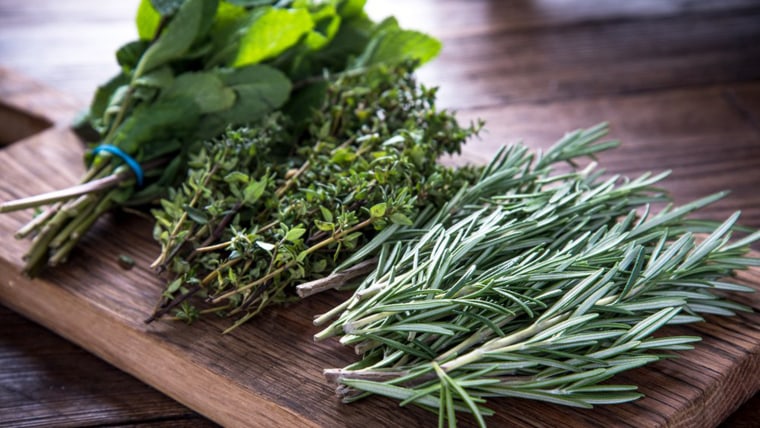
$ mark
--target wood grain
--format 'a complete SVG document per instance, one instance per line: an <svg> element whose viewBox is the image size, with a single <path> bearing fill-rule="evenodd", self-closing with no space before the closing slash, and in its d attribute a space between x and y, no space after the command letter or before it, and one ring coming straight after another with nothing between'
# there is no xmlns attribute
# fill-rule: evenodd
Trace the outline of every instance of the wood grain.
<svg viewBox="0 0 760 428"><path fill-rule="evenodd" d="M545 147L567 130L607 120L624 146L600 159L608 169L634 174L647 170L673 169L673 175L665 184L680 202L717 190L732 189L732 194L704 213L716 219L741 208L743 223L760 227L760 193L756 189L760 167L760 79L757 75L760 41L756 25L759 0L635 0L623 2L612 0L529 0L509 2L494 0L408 0L403 3L370 0L368 7L374 16L397 14L403 25L428 31L445 41L442 58L420 70L424 82L441 85L442 105L459 110L461 119L484 117L490 122L483 141L466 147L465 159L485 160L496 146L523 138L532 147ZM69 121L70 111L85 104L97 84L116 72L113 49L133 36L132 14L136 0L103 3L96 0L16 2L0 0L0 61L73 96L33 97L40 87L27 79L0 71L0 105L13 95L19 111L31 111L34 118L8 141L47 125L39 106L60 104L46 113L59 123ZM506 399L498 407L512 419L490 419L492 426L509 423L528 426L540 424L595 426L598 417L617 418L614 426L668 424L663 412L682 426L714 426L718 419L702 417L705 405L726 416L738 396L752 394L730 383L732 377L710 368L716 365L744 368L733 376L744 380L760 377L757 367L736 356L758 344L757 335L734 342L742 324L759 325L754 317L731 326L716 318L722 329L705 333L727 338L729 343L708 343L672 366L654 366L643 378L660 387L644 389L651 397L632 405L597 408L594 412L565 414L566 409ZM141 414L132 401L110 400L107 391L70 396L65 391L34 394L44 388L58 349L67 349L64 341L29 349L0 329L0 346L36 354L27 366L39 376L13 393L13 402L0 395L0 424L60 425L120 424L145 423L151 426L207 426L190 414L158 403ZM307 318L330 302L311 302L302 307L272 311L259 328L278 330L283 324L296 330L282 333L289 340L302 340L303 349L285 348L283 357L269 354L262 368L254 368L250 341L270 338L265 331L227 340L248 351L230 369L231 377L264 376L261 382L283 407L299 393L283 393L272 371L287 369L281 360L306 352L324 353L318 361L334 367L353 357L339 349L313 350L306 339L314 332ZM124 249L122 228L133 227L135 220L116 215L101 223L68 272L52 275L47 280L73 282L76 275L100 277L108 270L117 270L115 259ZM149 274L136 269L119 280L149 297L113 297L106 283L64 286L68 293L92 293L91 302L80 310L118 314L118 320L145 314L124 307L151 302L158 291ZM79 155L57 146L33 157L41 165L32 172L51 175L49 182L36 182L25 174L24 167L0 160L0 183L11 173L30 188L52 190L76 179L66 168L44 166L50 162L79 162ZM320 391L318 408L334 406L331 415L360 411L343 409L316 375L305 387L305 391ZM325 425L378 424L372 415L396 415L393 402L358 403L379 410L368 417L341 422L325 418ZM144 390L120 374L98 369L98 360L82 355L84 363L126 392ZM757 426L756 403L725 422L729 426ZM680 404L667 398L676 393L692 399L707 391L692 403L699 409L685 414L672 410ZM427 412L406 413L395 417L399 424L433 424ZM172 326L208 353L214 346L214 339L197 338L180 326ZM74 378L88 379L89 371L72 365L69 389L87 388ZM76 146L61 129L48 131L45 138ZM32 323L19 323L20 336L36 335L39 329ZM0 387L14 379L12 371L0 369ZM18 408L37 405L39 412L25 419ZM103 260L104 266L85 265L81 259ZM13 246L5 252L17 258L22 248ZM138 251L156 251L146 239ZM693 365L692 358L714 361L709 364ZM511 407L529 407L526 414L510 411ZM4 189L0 199L21 193ZM0 131L9 134L8 120L3 120ZM20 359L9 352L8 367ZM14 113L11 123L27 120ZM717 394L711 385L728 386ZM217 366L214 373L228 373ZM531 419L537 412L545 419ZM17 269L17 261L5 268Z"/></svg>
<svg viewBox="0 0 760 428"><path fill-rule="evenodd" d="M40 326L28 327L29 322L5 308L0 307L0 372L3 380L0 384L0 419L3 426L26 427L42 427L46 426L69 427L88 425L124 424L145 422L180 421L200 426L204 421L200 416L148 386L135 382L122 372L101 360L94 358L85 350L52 334Z"/></svg>

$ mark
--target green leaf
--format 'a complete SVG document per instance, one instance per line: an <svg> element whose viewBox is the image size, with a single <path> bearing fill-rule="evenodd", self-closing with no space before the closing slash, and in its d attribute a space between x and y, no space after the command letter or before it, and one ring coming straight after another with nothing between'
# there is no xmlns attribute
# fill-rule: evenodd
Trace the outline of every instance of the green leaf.
<svg viewBox="0 0 760 428"><path fill-rule="evenodd" d="M174 76L170 67L166 66L156 69L136 79L134 83L140 86L144 86L161 89L167 89L174 81Z"/></svg>
<svg viewBox="0 0 760 428"><path fill-rule="evenodd" d="M238 171L234 171L224 176L224 181L228 183L240 183L245 184L249 182L249 176L246 174Z"/></svg>
<svg viewBox="0 0 760 428"><path fill-rule="evenodd" d="M400 400L404 400L415 394L415 390L379 382L357 379L346 378L341 380L342 383L357 389L371 393L388 397ZM438 400L429 395L425 395L413 401L420 405L436 408L439 404Z"/></svg>
<svg viewBox="0 0 760 428"><path fill-rule="evenodd" d="M364 15L349 18L344 18L340 24L337 32L327 45L318 50L307 50L292 60L292 64L286 67L294 80L300 80L321 73L324 69L339 72L345 70L350 62L358 56L365 50L375 24Z"/></svg>
<svg viewBox="0 0 760 428"><path fill-rule="evenodd" d="M226 0L226 2L236 6L245 7L255 7L266 6L271 5L277 2L279 0Z"/></svg>
<svg viewBox="0 0 760 428"><path fill-rule="evenodd" d="M288 98L292 84L282 72L266 65L253 65L238 69L220 69L216 71L223 83L236 94L236 101L230 109L215 113L206 117L200 127L199 135L207 137L213 137L230 125L244 124L252 122L281 107Z"/></svg>
<svg viewBox="0 0 760 428"><path fill-rule="evenodd" d="M120 88L126 88L129 82L129 77L122 72L104 84L98 87L96 91L90 107L89 114L95 129L101 133L105 131L105 125L103 122L105 112L114 93Z"/></svg>
<svg viewBox="0 0 760 428"><path fill-rule="evenodd" d="M178 291L183 284L183 281L181 277L172 281L166 288L164 292L164 296L170 297L177 291Z"/></svg>
<svg viewBox="0 0 760 428"><path fill-rule="evenodd" d="M209 28L217 10L218 0L186 0L166 26L162 33L148 49L144 54L135 72L135 77L139 77L153 69L179 58L189 51L195 40L202 36Z"/></svg>
<svg viewBox="0 0 760 428"><path fill-rule="evenodd" d="M334 153L331 159L331 162L342 165L347 165L354 161L357 156L355 152L351 149L347 147L343 147L334 151Z"/></svg>
<svg viewBox="0 0 760 428"><path fill-rule="evenodd" d="M239 67L257 63L276 56L293 46L308 32L312 30L314 24L309 13L306 9L282 9L270 8L266 12L256 15L240 42L240 47L232 65Z"/></svg>
<svg viewBox="0 0 760 428"><path fill-rule="evenodd" d="M199 112L193 100L181 97L164 100L160 100L149 106L143 105L135 109L131 115L121 124L111 142L133 156L145 142L180 138L193 133L195 124L198 120ZM141 158L137 161L147 160Z"/></svg>
<svg viewBox="0 0 760 428"><path fill-rule="evenodd" d="M286 104L282 109L284 114L292 118L299 128L306 129L315 110L321 107L325 99L328 85L327 82L321 81L300 88L292 93Z"/></svg>
<svg viewBox="0 0 760 428"><path fill-rule="evenodd" d="M396 224L406 226L412 226L414 222L405 215L401 213L395 212L397 213L393 213L390 217L391 221Z"/></svg>
<svg viewBox="0 0 760 428"><path fill-rule="evenodd" d="M363 14L366 0L341 0L338 4L337 9L339 15L343 18L352 18Z"/></svg>
<svg viewBox="0 0 760 428"><path fill-rule="evenodd" d="M327 222L316 219L314 221L315 226L321 231L323 231L330 232L335 230L335 226L333 222Z"/></svg>
<svg viewBox="0 0 760 428"><path fill-rule="evenodd" d="M224 86L222 80L213 72L198 72L194 73L184 73L179 75L163 96L168 99L179 96L183 96L189 98L191 97L202 113L209 113L229 109L235 104L236 98L233 90Z"/></svg>
<svg viewBox="0 0 760 428"><path fill-rule="evenodd" d="M247 205L251 205L258 201L264 193L266 189L267 185L267 181L266 177L265 177L258 181L254 181L250 183L245 187L244 194L244 201Z"/></svg>
<svg viewBox="0 0 760 428"><path fill-rule="evenodd" d="M320 211L324 221L328 222L332 222L333 220L333 215L331 211L323 206L320 206Z"/></svg>
<svg viewBox="0 0 760 428"><path fill-rule="evenodd" d="M295 243L298 239L306 233L306 229L301 227L295 227L297 228L290 229L286 235L285 238L286 241L293 242Z"/></svg>
<svg viewBox="0 0 760 428"><path fill-rule="evenodd" d="M184 208L189 218L193 221L199 224L203 225L208 223L208 216L204 211L194 207L186 205Z"/></svg>
<svg viewBox="0 0 760 428"><path fill-rule="evenodd" d="M227 0L221 2L219 5L214 22L212 26L212 33L221 30L226 26L246 16L247 12L245 8Z"/></svg>
<svg viewBox="0 0 760 428"><path fill-rule="evenodd" d="M124 71L129 71L135 68L139 62L142 56L149 46L149 42L142 40L136 40L128 43L122 46L117 50L116 55L117 61Z"/></svg>
<svg viewBox="0 0 760 428"><path fill-rule="evenodd" d="M150 0L141 0L140 4L139 4L136 16L136 24L139 38L142 40L149 40L153 39L160 23L161 17L160 13L155 9Z"/></svg>
<svg viewBox="0 0 760 428"><path fill-rule="evenodd" d="M435 57L439 52L441 48L441 43L434 38L423 33L411 30L398 30L394 29L381 32L372 39L363 53L357 60L357 65L363 67L384 63L395 63L407 60L413 60L417 61L421 64L426 62Z"/></svg>
<svg viewBox="0 0 760 428"><path fill-rule="evenodd" d="M312 12L311 17L314 23L314 27L312 31L308 32L302 44L309 50L319 50L326 46L335 36L340 28L341 18L338 14L334 5L328 4L324 4L315 11Z"/></svg>
<svg viewBox="0 0 760 428"><path fill-rule="evenodd" d="M276 246L273 244L267 243L263 241L256 241L255 244L266 251L271 252Z"/></svg>
<svg viewBox="0 0 760 428"><path fill-rule="evenodd" d="M385 203L380 203L373 205L370 209L370 214L372 218L379 218L384 216L386 212L387 208L387 204Z"/></svg>

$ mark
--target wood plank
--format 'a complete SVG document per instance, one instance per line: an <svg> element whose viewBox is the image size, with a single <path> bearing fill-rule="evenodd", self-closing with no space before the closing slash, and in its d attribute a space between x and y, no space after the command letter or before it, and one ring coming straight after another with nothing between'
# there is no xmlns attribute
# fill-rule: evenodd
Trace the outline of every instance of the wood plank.
<svg viewBox="0 0 760 428"><path fill-rule="evenodd" d="M724 218L739 209L746 211L742 223L760 228L760 193L756 192L760 179L760 130L751 118L760 116L760 103L750 98L760 93L760 83L729 85L719 85L696 89L678 89L647 94L613 95L559 101L547 104L518 104L460 111L458 115L463 122L483 118L486 122L486 133L481 141L470 142L463 150L463 158L484 162L500 145L512 143L520 139L534 148L548 148L564 131L594 124L591 120L609 122L612 126L611 138L622 140L621 148L599 155L600 163L611 172L632 175L653 171L673 170L671 176L664 181L664 186L674 194L676 203L680 203L723 190L731 191L728 197L705 209L704 216L715 219ZM733 93L738 94L745 106L742 110L736 108Z"/></svg>
<svg viewBox="0 0 760 428"><path fill-rule="evenodd" d="M643 21L629 20L592 21L580 26L557 27L538 32L505 31L447 40L436 67L423 68L420 74L425 81L440 87L440 97L444 105L458 109L522 103L544 103L556 100L608 94L620 94L752 80L760 77L760 6L743 11L723 14L683 15Z"/></svg>
<svg viewBox="0 0 760 428"><path fill-rule="evenodd" d="M0 384L0 425L19 427L73 427L89 425L121 425L149 421L159 415L167 422L177 421L212 426L195 413L148 386L135 382L132 378L82 349L38 326L28 327L29 321L0 306L0 377L4 380Z"/></svg>
<svg viewBox="0 0 760 428"><path fill-rule="evenodd" d="M20 275L21 256L28 243L8 239L0 249L0 302L56 332L206 416L226 426L306 426L388 424L404 426L430 426L436 423L436 416L417 408L400 409L390 400L375 398L348 406L338 403L322 376L322 368L343 366L355 358L349 350L333 342L314 344L310 339L317 329L311 325L311 317L326 310L345 296L335 295L316 296L299 304L268 311L252 323L227 336L219 335L227 320L202 320L192 327L168 322L146 325L140 321L148 316L163 287L147 267L159 249L150 237L150 225L143 219L116 214L105 217L86 238L67 266L47 273L43 278L31 280ZM678 328L679 332L707 335L705 340L680 360L664 361L620 377L640 384L648 397L633 404L602 407L589 411L518 400L493 400L491 404L498 414L488 420L494 426L553 424L580 426L607 426L625 423L634 426L670 425L677 426L713 426L760 388L760 341L755 339L760 316L756 313L732 318L709 319L710 324ZM56 127L0 150L0 164L4 166L0 190L0 200L57 188L75 181L81 170L81 145L66 128ZM14 213L0 217L0 236L8 236L27 219L28 213ZM121 253L133 257L138 265L128 272L118 269L116 262ZM745 303L760 310L760 294L740 296ZM744 279L760 288L760 277L755 271Z"/></svg>
<svg viewBox="0 0 760 428"><path fill-rule="evenodd" d="M402 25L434 34L446 42L452 39L506 32L524 32L583 25L604 21L621 22L639 20L652 20L690 15L714 15L724 13L743 13L758 6L757 0L704 0L697 2L686 0L630 0L622 2L617 0L574 1L560 0L513 0L508 3L485 0L405 0L402 8L392 2L369 0L366 8L372 17L397 16Z"/></svg>

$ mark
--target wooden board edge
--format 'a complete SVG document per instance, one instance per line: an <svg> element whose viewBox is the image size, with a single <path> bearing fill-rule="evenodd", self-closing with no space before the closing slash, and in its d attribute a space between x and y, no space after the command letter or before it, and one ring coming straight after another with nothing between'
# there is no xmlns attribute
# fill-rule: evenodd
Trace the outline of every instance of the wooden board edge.
<svg viewBox="0 0 760 428"><path fill-rule="evenodd" d="M47 86L6 67L0 66L0 100L6 105L28 115L51 122L55 126L67 126L76 114L82 107L82 103L75 98Z"/></svg>
<svg viewBox="0 0 760 428"><path fill-rule="evenodd" d="M39 279L30 279L18 273L16 267L0 258L0 304L45 327L68 340L86 349L97 356L223 426L236 427L260 427L283 426L316 427L314 423L304 416L277 404L186 358L180 353L158 343L158 339L129 327L96 306L88 303L59 286ZM120 337L118 344L113 342L109 337ZM150 356L144 353L145 348L153 350ZM173 383L165 383L165 379L171 379Z"/></svg>
<svg viewBox="0 0 760 428"><path fill-rule="evenodd" d="M760 379L756 378L760 371L760 343L745 354L722 374L702 390L702 396L688 407L678 409L666 426L676 428L690 428L701 427L706 428L717 427L742 405L760 391ZM688 351L682 358L688 358ZM747 377L755 377L754 381Z"/></svg>
<svg viewBox="0 0 760 428"><path fill-rule="evenodd" d="M718 426L740 407L760 391L760 342L756 342L751 350L749 350L718 379L710 384L703 392L701 399L691 407L682 409L676 413L668 425L669 427L688 428L699 426L707 428ZM736 271L736 279L745 284L751 284L755 295L760 294L760 268L747 268L749 269ZM752 250L746 255L756 259L760 258L760 252ZM751 304L753 311L760 311L760 307L756 304ZM699 411L694 412L695 405Z"/></svg>

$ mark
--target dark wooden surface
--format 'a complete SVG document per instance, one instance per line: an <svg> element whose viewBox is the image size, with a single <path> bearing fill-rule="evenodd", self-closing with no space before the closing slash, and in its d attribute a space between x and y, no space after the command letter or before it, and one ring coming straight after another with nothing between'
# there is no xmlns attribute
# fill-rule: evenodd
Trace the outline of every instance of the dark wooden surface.
<svg viewBox="0 0 760 428"><path fill-rule="evenodd" d="M747 0L681 1L523 1L410 0L398 2L370 0L370 8L378 17L393 12L408 26L422 29L441 37L446 46L439 60L420 71L424 81L439 85L442 104L459 110L464 120L483 116L490 123L482 141L469 145L464 154L471 159L486 159L496 146L522 138L534 147L543 147L567 130L606 120L612 124L614 135L625 141L622 149L601 158L609 170L633 174L647 170L673 169L673 175L666 183L679 202L721 189L732 189L732 195L705 213L715 219L741 208L745 225L760 226L760 49L760 2ZM202 426L211 424L170 399L45 330L4 309L0 313L0 425L59 426L148 424L154 426ZM132 37L132 18L135 2L59 1L15 2L0 0L0 65L9 66L73 96L84 105L95 86L115 71L111 53L118 45ZM758 426L760 401L757 397L726 421L727 426Z"/></svg>

